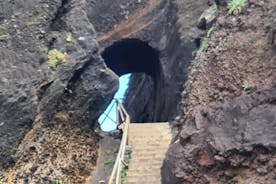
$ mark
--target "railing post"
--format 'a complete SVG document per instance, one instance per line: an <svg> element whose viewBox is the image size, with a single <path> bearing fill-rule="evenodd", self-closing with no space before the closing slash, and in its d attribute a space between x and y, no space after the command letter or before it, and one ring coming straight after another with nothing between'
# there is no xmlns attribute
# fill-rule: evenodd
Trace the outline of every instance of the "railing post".
<svg viewBox="0 0 276 184"><path fill-rule="evenodd" d="M117 124L117 128L119 125L119 120L120 122L119 113L119 102L116 98L115 100L116 104L116 118L117 122L116 120Z"/></svg>

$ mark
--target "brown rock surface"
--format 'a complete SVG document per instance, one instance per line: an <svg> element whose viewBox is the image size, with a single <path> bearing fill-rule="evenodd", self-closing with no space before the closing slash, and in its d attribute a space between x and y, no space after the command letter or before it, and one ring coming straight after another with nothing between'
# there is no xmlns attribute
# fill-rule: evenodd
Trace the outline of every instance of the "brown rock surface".
<svg viewBox="0 0 276 184"><path fill-rule="evenodd" d="M275 161L276 131L276 108L275 104L276 94L276 56L274 46L271 42L270 35L274 28L276 1L249 1L239 15L229 15L225 6L220 6L218 18L207 46L203 51L198 53L190 69L189 78L184 87L181 114L176 123L180 127L180 132L168 152L164 168L164 183L239 183L261 183L270 184L275 183L275 168L271 164ZM241 86L245 80L249 83L248 89L244 90ZM170 173L170 177L166 177L166 171Z"/></svg>

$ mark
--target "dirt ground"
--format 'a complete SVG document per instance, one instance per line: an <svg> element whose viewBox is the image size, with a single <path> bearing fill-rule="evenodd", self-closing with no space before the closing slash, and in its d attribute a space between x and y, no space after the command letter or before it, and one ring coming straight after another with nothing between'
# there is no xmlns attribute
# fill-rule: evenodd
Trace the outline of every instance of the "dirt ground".
<svg viewBox="0 0 276 184"><path fill-rule="evenodd" d="M97 160L96 159L98 155L98 137L93 130L88 130L86 131L79 128L73 128L68 125L62 124L46 128L41 128L40 125L36 125L26 136L19 149L21 151L17 153L18 160L14 167L6 172L4 176L9 184L38 183L53 183L57 180L61 180L65 183L83 183L91 174L91 170L93 170Z"/></svg>
<svg viewBox="0 0 276 184"><path fill-rule="evenodd" d="M197 54L189 76L189 80L185 86L184 97L184 114L188 115L187 111L198 105L205 105L213 102L217 102L229 99L258 90L270 89L276 85L276 77L275 70L276 64L275 43L271 36L275 26L275 7L276 1L267 1L266 3L258 1L252 1L245 8L242 14L234 16L223 15L226 10L222 10L219 16L215 27L213 30L210 41L207 46L206 50ZM250 88L246 91L242 90L242 85L244 81L248 81Z"/></svg>

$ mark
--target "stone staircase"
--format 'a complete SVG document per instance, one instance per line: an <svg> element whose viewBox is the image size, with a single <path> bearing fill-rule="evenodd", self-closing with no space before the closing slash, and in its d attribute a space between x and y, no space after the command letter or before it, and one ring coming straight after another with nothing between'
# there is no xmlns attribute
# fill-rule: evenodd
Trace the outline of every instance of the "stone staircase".
<svg viewBox="0 0 276 184"><path fill-rule="evenodd" d="M165 155L170 143L172 136L170 127L168 123L131 123L129 129L129 144L132 150L131 157L128 170L127 175L125 179L124 184L161 184L161 169Z"/></svg>

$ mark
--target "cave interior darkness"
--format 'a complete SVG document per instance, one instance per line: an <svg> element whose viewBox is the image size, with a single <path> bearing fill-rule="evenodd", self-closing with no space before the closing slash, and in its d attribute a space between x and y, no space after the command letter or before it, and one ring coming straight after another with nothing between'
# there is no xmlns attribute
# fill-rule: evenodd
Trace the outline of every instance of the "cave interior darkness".
<svg viewBox="0 0 276 184"><path fill-rule="evenodd" d="M138 39L124 39L114 43L109 47L108 47L103 51L102 56L105 61L106 65L112 70L119 76L129 73L141 73L143 72L155 78L156 76L156 71L158 68L160 63L159 61L158 52L146 43Z"/></svg>
<svg viewBox="0 0 276 184"><path fill-rule="evenodd" d="M108 68L109 68L120 77L126 74L140 73L144 73L152 78L154 82L154 86L156 86L156 81L158 81L158 77L160 73L160 68L159 53L145 42L138 39L122 39L122 40L115 42L104 50L101 55L105 62ZM135 106L140 104L132 104L133 108L135 108ZM127 88L132 88L131 83ZM129 99L125 98L126 102ZM105 119L110 119L109 117Z"/></svg>

